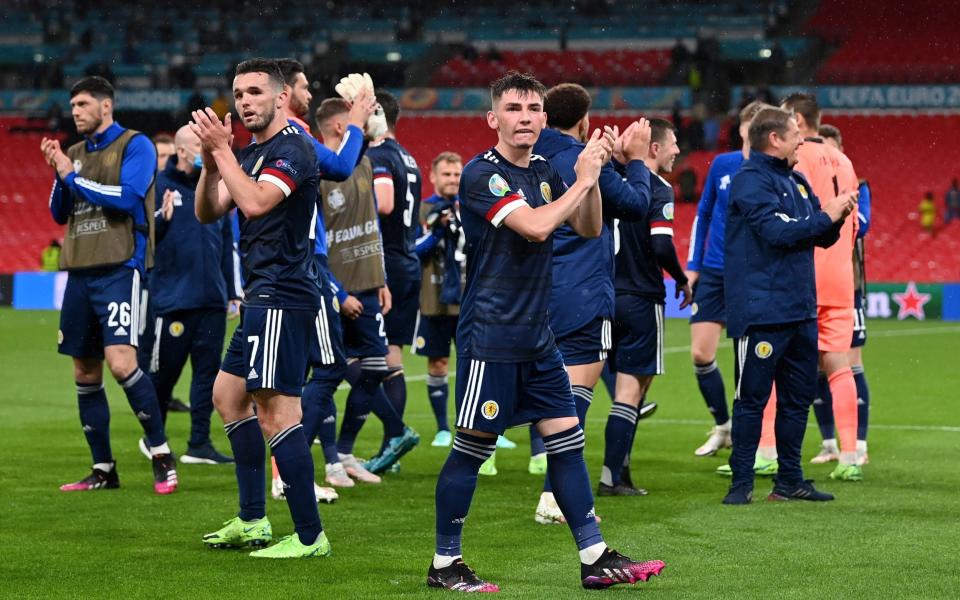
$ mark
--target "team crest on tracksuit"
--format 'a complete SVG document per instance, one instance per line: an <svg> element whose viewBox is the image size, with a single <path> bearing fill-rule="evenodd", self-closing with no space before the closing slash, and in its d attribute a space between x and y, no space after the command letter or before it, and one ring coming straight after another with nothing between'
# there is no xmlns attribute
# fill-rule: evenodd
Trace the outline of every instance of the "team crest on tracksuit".
<svg viewBox="0 0 960 600"><path fill-rule="evenodd" d="M763 359L767 359L772 355L773 349L772 345L769 342L763 341L756 343L755 349L755 353L758 358Z"/></svg>

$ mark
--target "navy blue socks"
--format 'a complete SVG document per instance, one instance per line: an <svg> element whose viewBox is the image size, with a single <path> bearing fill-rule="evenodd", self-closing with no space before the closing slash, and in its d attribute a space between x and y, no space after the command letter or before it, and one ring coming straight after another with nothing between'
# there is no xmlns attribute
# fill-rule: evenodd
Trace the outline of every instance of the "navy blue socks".
<svg viewBox="0 0 960 600"><path fill-rule="evenodd" d="M230 442L235 462L235 470L238 484L240 509L238 516L245 521L252 521L265 517L265 469L264 465L266 456L262 433L256 415L224 424L224 429Z"/></svg>
<svg viewBox="0 0 960 600"><path fill-rule="evenodd" d="M80 420L84 434L90 448L94 464L101 464L113 462L109 431L110 415L108 403L102 382L91 384L84 384L77 381L76 386L78 398Z"/></svg>
<svg viewBox="0 0 960 600"><path fill-rule="evenodd" d="M601 477L601 483L612 486L620 483L620 471L631 448L636 424L638 419L638 408L628 404L615 402L611 409L605 429L605 448L604 459Z"/></svg>
<svg viewBox="0 0 960 600"><path fill-rule="evenodd" d="M139 367L124 379L118 382L124 390L131 408L140 422L146 435L149 446L154 447L160 446L167 441L164 428L163 418L154 387L152 383Z"/></svg>
<svg viewBox="0 0 960 600"><path fill-rule="evenodd" d="M314 464L302 425L298 423L278 433L270 438L269 442L280 476L284 483L284 492L294 525L295 530L302 544L309 545L314 544L322 530L314 488Z"/></svg>
<svg viewBox="0 0 960 600"><path fill-rule="evenodd" d="M479 469L482 463L492 456L496 448L496 438L482 438L457 431L455 435L452 449L439 474L435 495L436 511L436 554L453 557L462 555L461 544L462 531L477 483Z"/></svg>
<svg viewBox="0 0 960 600"><path fill-rule="evenodd" d="M547 453L549 478L553 482L554 496L570 528L578 548L583 549L603 541L595 517L593 496L583 453L585 440L583 431L579 425L569 429L543 438Z"/></svg>
<svg viewBox="0 0 960 600"><path fill-rule="evenodd" d="M700 391L709 410L712 414L717 425L722 425L728 422L730 417L727 405L723 379L718 367L716 360L706 364L694 364L696 377Z"/></svg>
<svg viewBox="0 0 960 600"><path fill-rule="evenodd" d="M447 413L449 393L448 377L446 375L440 376L428 375L426 382L429 401L436 420L438 431L442 431L449 430Z"/></svg>

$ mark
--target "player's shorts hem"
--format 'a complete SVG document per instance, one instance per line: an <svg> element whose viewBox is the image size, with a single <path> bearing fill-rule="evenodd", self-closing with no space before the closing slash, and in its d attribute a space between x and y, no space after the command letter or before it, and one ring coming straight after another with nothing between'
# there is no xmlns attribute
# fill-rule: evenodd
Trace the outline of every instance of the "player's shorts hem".
<svg viewBox="0 0 960 600"><path fill-rule="evenodd" d="M91 359L104 360L105 356L102 352L100 353L88 354L79 350L75 350L68 348L58 347L57 353L63 355L78 359Z"/></svg>
<svg viewBox="0 0 960 600"><path fill-rule="evenodd" d="M229 365L221 364L219 371L239 378L244 379L246 374L245 372L238 372L230 368Z"/></svg>
<svg viewBox="0 0 960 600"><path fill-rule="evenodd" d="M299 398L302 396L302 387L294 388L283 386L266 387L256 384L250 385L249 382L246 388L247 393L253 393L262 390L272 390L284 395Z"/></svg>

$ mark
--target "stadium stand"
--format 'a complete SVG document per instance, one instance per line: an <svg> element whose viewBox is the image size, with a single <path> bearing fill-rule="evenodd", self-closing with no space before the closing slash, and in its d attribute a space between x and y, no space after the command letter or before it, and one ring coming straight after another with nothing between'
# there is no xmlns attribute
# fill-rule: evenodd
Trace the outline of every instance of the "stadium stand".
<svg viewBox="0 0 960 600"><path fill-rule="evenodd" d="M807 27L808 33L825 37L840 45L824 63L817 76L818 82L856 84L879 83L947 83L960 81L960 44L956 43L956 14L950 14L950 7L934 0L919 0L908 3L886 0L870 3L870 10L857 10L863 4L852 0L836 0L822 3ZM849 15L855 12L857 16L852 27Z"/></svg>
<svg viewBox="0 0 960 600"><path fill-rule="evenodd" d="M63 228L55 223L50 216L48 205L52 182L52 170L45 164L39 151L42 133L11 133L10 129L26 124L22 119L6 118L0 120L0 159L4 167L0 171L0 262L0 272L13 272L21 270L35 270L39 268L40 252L53 239L63 238Z"/></svg>
<svg viewBox="0 0 960 600"><path fill-rule="evenodd" d="M653 49L649 50L610 50L602 51L574 50L565 52L553 50L503 51L499 60L492 60L483 54L473 61L460 56L452 58L439 68L431 80L431 85L447 87L473 87L484 86L507 70L511 69L533 73L547 86L563 82L575 82L586 86L601 85L631 85L638 86L658 84L670 67L670 49Z"/></svg>
<svg viewBox="0 0 960 600"><path fill-rule="evenodd" d="M535 1L518 6L500 1L453 9L446 2L401 3L373 0L347 10L335 3L313 3L293 21L275 13L219 0L198 7L184 0L174 0L161 6L118 6L105 0L80 2L14 1L17 7L0 26L0 75L23 89L63 89L86 72L112 75L119 90L222 88L235 61L253 54L294 56L304 61L317 79L316 99L330 93L331 74L369 68L379 85L394 77L397 86L483 87L510 67L534 73L548 85L570 80L594 87L645 86L688 83L681 61L708 59L727 65L749 65L775 54L816 64L827 42L833 50L815 72L817 81L836 83L960 82L960 45L953 44L953 20L943 18L943 3L921 0L906 5L889 0L871 3L871 11L857 11L856 28L847 26L856 2L841 0L803 5L777 0L757 4L743 0L662 3L651 0L628 0L616 3L616 18L611 18L609 2L576 2L560 11L551 3ZM960 279L960 224L953 223L933 240L921 232L914 215L919 197L932 190L940 204L947 182L955 176L960 120L953 114L828 114L824 120L840 126L849 152L861 174L873 184L877 209L870 241L872 279L942 281ZM35 150L43 134L24 130L23 112L0 106L9 116L0 118L0 272L37 268L39 251L62 232L47 215L51 173ZM490 145L492 137L482 120L472 115L405 112L399 136L424 165L443 147L471 156ZM688 169L695 173L698 193L714 153L691 152L678 163L675 173ZM677 203L677 243L685 249L693 205ZM148 121L145 113L127 121L168 130L175 119ZM597 117L595 121L626 124L631 114ZM243 17L259 16L256 35ZM723 149L728 123L722 123L719 141ZM39 103L29 108L38 115L49 109ZM236 26L221 27L228 12ZM755 70L756 85L768 71ZM505 19L504 6L517 14Z"/></svg>

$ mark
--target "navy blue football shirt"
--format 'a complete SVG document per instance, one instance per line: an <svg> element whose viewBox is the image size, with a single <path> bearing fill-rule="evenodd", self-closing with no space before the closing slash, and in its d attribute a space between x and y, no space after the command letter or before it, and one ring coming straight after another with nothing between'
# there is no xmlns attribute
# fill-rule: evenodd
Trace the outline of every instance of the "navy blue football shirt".
<svg viewBox="0 0 960 600"><path fill-rule="evenodd" d="M467 274L457 333L457 346L459 355L491 362L511 362L536 360L549 354L555 346L548 317L552 280L552 238L540 243L529 241L502 224L510 213L524 205L536 208L560 197L567 188L557 171L542 157L533 154L529 167L525 168L510 163L493 148L473 159L464 168L460 181L461 218L466 238Z"/></svg>
<svg viewBox="0 0 960 600"><path fill-rule="evenodd" d="M672 235L674 207L674 196L672 186L658 175L651 173L651 202L647 219L632 222L624 221L619 222L618 227L614 285L616 294L633 294L660 303L665 302L666 295L662 269L653 251L652 236L662 233Z"/></svg>
<svg viewBox="0 0 960 600"><path fill-rule="evenodd" d="M387 181L392 182L394 198L394 210L388 215L380 217L387 282L399 280L419 280L421 276L421 266L415 250L417 237L421 230L419 220L422 180L421 173L414 158L394 139L386 138L381 144L369 147L366 153L372 164L375 186Z"/></svg>
<svg viewBox="0 0 960 600"><path fill-rule="evenodd" d="M251 220L238 210L240 236L239 245L245 283L244 302L247 306L318 310L322 302L313 257L313 242L310 238L313 213L318 193L318 176L315 151L310 141L294 126L287 126L273 137L261 143L254 142L239 152L238 159L244 172L259 182L268 182L280 188L286 197L265 215Z"/></svg>

